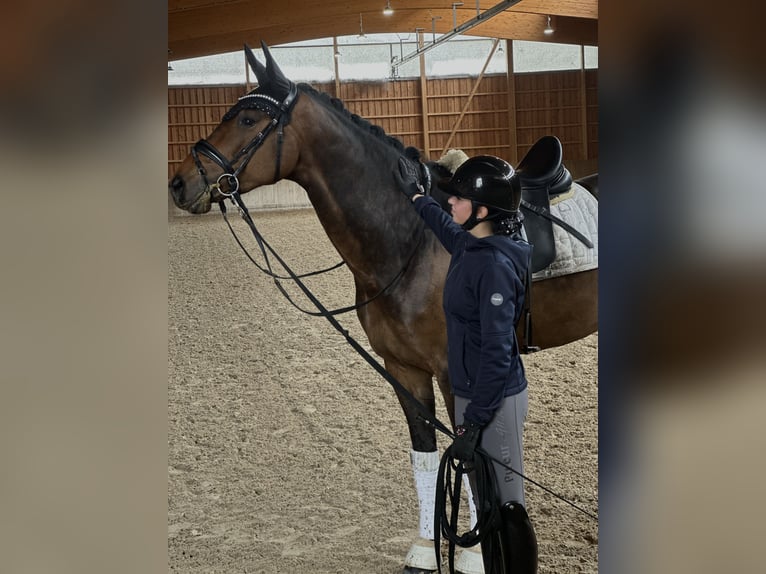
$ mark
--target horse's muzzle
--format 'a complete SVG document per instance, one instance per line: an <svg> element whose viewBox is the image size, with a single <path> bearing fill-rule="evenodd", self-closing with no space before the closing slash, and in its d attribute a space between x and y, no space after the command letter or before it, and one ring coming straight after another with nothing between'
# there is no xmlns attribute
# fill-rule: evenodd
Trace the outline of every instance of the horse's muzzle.
<svg viewBox="0 0 766 574"><path fill-rule="evenodd" d="M182 177L175 175L168 185L171 196L176 206L184 210L194 214L198 214L207 213L211 208L211 194L207 188L197 195L190 201L186 201L185 194L187 190L186 185Z"/></svg>
<svg viewBox="0 0 766 574"><path fill-rule="evenodd" d="M169 187L169 191L174 202L178 207L183 208L183 195L185 188L185 184L183 179L179 175L175 175L170 182L168 186Z"/></svg>

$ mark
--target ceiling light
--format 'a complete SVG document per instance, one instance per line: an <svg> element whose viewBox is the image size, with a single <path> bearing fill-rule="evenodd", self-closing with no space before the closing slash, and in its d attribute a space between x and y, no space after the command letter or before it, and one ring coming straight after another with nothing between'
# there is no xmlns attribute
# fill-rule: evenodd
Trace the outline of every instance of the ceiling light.
<svg viewBox="0 0 766 574"><path fill-rule="evenodd" d="M383 11L384 16L389 16L393 14L394 12L390 4L390 0L387 0L386 5L386 6Z"/></svg>
<svg viewBox="0 0 766 574"><path fill-rule="evenodd" d="M497 54L502 54L504 53L503 42L501 39L498 43L498 47L496 53Z"/></svg>
<svg viewBox="0 0 766 574"><path fill-rule="evenodd" d="M168 64L168 71L173 71L174 69L171 64Z"/></svg>
<svg viewBox="0 0 766 574"><path fill-rule="evenodd" d="M547 17L547 25L543 32L546 36L547 35L553 34L554 30L551 25L551 19L550 15L548 16Z"/></svg>

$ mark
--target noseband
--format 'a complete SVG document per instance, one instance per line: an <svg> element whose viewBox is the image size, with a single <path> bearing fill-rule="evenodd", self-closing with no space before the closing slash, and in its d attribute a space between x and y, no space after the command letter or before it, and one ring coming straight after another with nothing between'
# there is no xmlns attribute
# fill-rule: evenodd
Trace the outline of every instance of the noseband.
<svg viewBox="0 0 766 574"><path fill-rule="evenodd" d="M297 85L291 82L289 92L282 102L266 94L252 93L240 97L238 101L223 117L222 122L233 118L241 111L245 109L256 109L267 114L271 119L268 125L262 130L230 160L214 146L204 138L199 140L190 150L199 174L205 184L205 190L217 190L221 195L228 197L240 190L238 176L245 168L257 150L274 128L277 128L277 148L274 181L279 179L281 164L281 157L284 134L284 126L288 124L290 119L290 113L296 101L298 93ZM225 171L217 179L215 184L210 184L207 178L207 174L200 160L200 153L221 167ZM221 181L225 178L228 184L228 191L224 191L221 187ZM236 170L233 165L241 160Z"/></svg>

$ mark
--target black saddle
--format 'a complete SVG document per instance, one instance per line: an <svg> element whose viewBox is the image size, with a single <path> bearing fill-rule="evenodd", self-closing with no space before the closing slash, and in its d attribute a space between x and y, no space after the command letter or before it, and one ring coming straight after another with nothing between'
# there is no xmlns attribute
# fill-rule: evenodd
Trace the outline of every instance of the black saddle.
<svg viewBox="0 0 766 574"><path fill-rule="evenodd" d="M537 141L528 151L516 168L523 189L530 193L540 190L545 189L551 197L568 191L572 183L572 176L563 163L563 150L561 142L554 136L544 136Z"/></svg>
<svg viewBox="0 0 766 574"><path fill-rule="evenodd" d="M556 254L552 223L560 224L564 223L550 214L550 202L552 198L570 190L573 181L570 173L563 164L563 151L561 142L554 136L543 136L532 146L516 168L521 188L521 208L525 216L523 225L529 242L533 245L532 264L532 272L534 273L547 267L554 261Z"/></svg>

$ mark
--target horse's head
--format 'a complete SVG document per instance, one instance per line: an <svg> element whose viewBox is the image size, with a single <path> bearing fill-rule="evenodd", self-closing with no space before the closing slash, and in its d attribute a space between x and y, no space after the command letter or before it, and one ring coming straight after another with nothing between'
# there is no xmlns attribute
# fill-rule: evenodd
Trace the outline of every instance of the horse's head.
<svg viewBox="0 0 766 574"><path fill-rule="evenodd" d="M267 61L265 66L258 61L249 47L245 46L246 57L258 80L258 87L238 100L223 117L221 122L208 137L196 143L169 183L169 190L176 206L192 213L204 213L210 210L212 202L220 202L234 191L243 193L262 185L274 183L292 171L298 156L297 142L288 137L291 112L298 95L297 86L283 75L266 45L261 43Z"/></svg>

